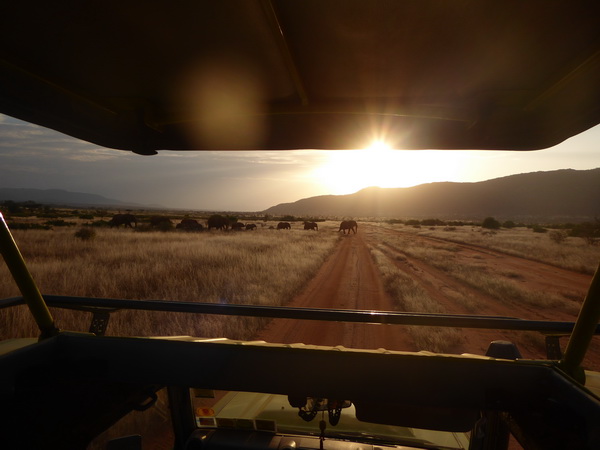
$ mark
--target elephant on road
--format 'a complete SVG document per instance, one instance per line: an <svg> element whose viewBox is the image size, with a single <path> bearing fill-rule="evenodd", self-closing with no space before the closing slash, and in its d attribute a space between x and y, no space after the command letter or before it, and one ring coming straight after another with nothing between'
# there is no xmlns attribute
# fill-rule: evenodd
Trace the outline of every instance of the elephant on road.
<svg viewBox="0 0 600 450"><path fill-rule="evenodd" d="M137 218L132 214L115 214L111 220L108 223L110 227L118 227L123 224L125 228L126 227L132 228L137 225Z"/></svg>
<svg viewBox="0 0 600 450"><path fill-rule="evenodd" d="M350 220L346 221L342 221L339 228L338 232L342 231L345 235L347 230L348 234L350 234L351 230L355 235L357 232L357 222L353 220Z"/></svg>

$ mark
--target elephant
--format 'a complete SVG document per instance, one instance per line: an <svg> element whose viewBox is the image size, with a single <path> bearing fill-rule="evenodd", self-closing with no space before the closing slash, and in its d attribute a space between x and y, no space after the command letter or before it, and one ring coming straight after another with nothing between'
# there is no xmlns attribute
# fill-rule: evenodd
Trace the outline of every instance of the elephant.
<svg viewBox="0 0 600 450"><path fill-rule="evenodd" d="M137 226L137 218L132 214L115 214L111 220L108 223L110 227L119 227L120 225L124 225L124 227L128 227L133 228L133 226ZM134 224L132 227L132 223Z"/></svg>
<svg viewBox="0 0 600 450"><path fill-rule="evenodd" d="M207 219L208 230L214 228L218 230L227 230L229 227L229 220L225 217L221 215L216 214L211 216Z"/></svg>
<svg viewBox="0 0 600 450"><path fill-rule="evenodd" d="M182 219L180 223L176 225L176 229L181 229L187 231L202 231L204 227L197 220L193 219L189 219L185 218L187 219Z"/></svg>
<svg viewBox="0 0 600 450"><path fill-rule="evenodd" d="M348 233L349 235L351 230L352 231L353 231L355 235L357 232L357 222L353 220L349 220L347 221L342 221L339 228L338 232L341 231L345 234L347 229Z"/></svg>
<svg viewBox="0 0 600 450"><path fill-rule="evenodd" d="M314 230L318 231L318 226L316 222L311 222L305 221L304 224L304 229L307 230Z"/></svg>
<svg viewBox="0 0 600 450"><path fill-rule="evenodd" d="M256 230L257 228L256 224L251 223L247 223L249 224L246 224L245 228L247 229L245 230Z"/></svg>
<svg viewBox="0 0 600 450"><path fill-rule="evenodd" d="M245 229L245 224L240 222L233 222L235 223L231 224L231 229L234 231L241 231Z"/></svg>
<svg viewBox="0 0 600 450"><path fill-rule="evenodd" d="M277 228L278 230L283 229L291 229L291 227L290 223L286 222L279 222L277 226Z"/></svg>
<svg viewBox="0 0 600 450"><path fill-rule="evenodd" d="M164 216L156 215L158 216L154 216L150 217L150 224L152 227L169 228L173 225L171 221L168 217Z"/></svg>

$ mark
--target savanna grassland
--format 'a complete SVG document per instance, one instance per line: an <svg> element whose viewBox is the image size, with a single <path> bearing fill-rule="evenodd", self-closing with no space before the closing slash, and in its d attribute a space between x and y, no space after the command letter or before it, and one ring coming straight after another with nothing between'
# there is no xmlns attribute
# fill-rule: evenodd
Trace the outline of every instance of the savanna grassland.
<svg viewBox="0 0 600 450"><path fill-rule="evenodd" d="M537 320L575 321L591 280L591 275L596 269L600 260L600 247L575 237L566 237L558 242L548 233L534 233L531 229L522 228L490 232L479 227L414 227L402 225L381 224L369 230L369 243L372 254L382 275L386 289L394 299L398 310L431 313L498 315ZM545 358L545 342L543 334L529 332L493 332L497 335L486 333L446 328L409 328L417 348L450 353L472 352L482 354L490 340L502 338L518 343L525 357ZM600 349L597 342L588 362L591 367L600 367Z"/></svg>
<svg viewBox="0 0 600 450"><path fill-rule="evenodd" d="M331 251L338 237L337 233L319 233L302 230L298 224L293 230L272 230L267 225L254 231L232 232L183 232L178 230L138 232L129 228L96 228L94 238L85 240L75 237L78 227L55 227L51 230L14 230L13 235L42 294L134 299L169 300L264 305L282 305L296 294L316 272ZM155 313L139 311L122 311L112 314L107 333L117 335L163 335L224 336L240 339L250 339L262 320L214 316L202 317L173 313ZM0 328L3 337L36 336L36 327L23 307L4 309L0 317ZM52 313L60 329L87 331L91 315L87 313L73 312L52 308ZM21 295L3 263L0 269L0 299Z"/></svg>
<svg viewBox="0 0 600 450"><path fill-rule="evenodd" d="M150 228L142 218L136 228L92 227L94 215L49 222L41 218L26 215L12 220L16 225L12 233L42 294L116 298L265 305L284 305L300 292L315 275L343 234L337 232L339 221L320 222L318 232L303 229L302 222L292 222L292 230L276 230L277 221L261 221L254 231L220 231L186 232L175 229L174 224L160 231ZM381 277L398 310L435 313L448 311L444 303L452 302L467 313L478 313L482 297L490 297L501 303L509 299L534 309L555 308L576 316L581 300L581 293L566 288L551 292L528 287L523 281L527 271L505 267L494 271L482 264L481 254L456 261L462 244L514 256L526 261L538 261L583 274L592 274L600 260L600 247L577 237L565 237L558 241L547 233L534 233L530 228L514 228L491 231L474 225L421 227L379 222L371 229L398 233L371 233L368 245ZM117 335L163 335L224 336L236 339L250 339L267 320L244 318L135 311L113 313L106 333ZM3 337L34 336L38 332L25 307L4 309L0 317L0 329ZM403 269L398 263L409 258L439 270L438 278L450 277L456 285L443 302L431 287L432 282ZM418 350L450 351L452 329L438 330L438 335L413 329ZM60 328L85 331L89 326L90 314L59 309L51 309ZM3 263L0 267L0 298L21 295ZM30 225L49 223L59 224L38 230ZM88 238L80 232L93 230Z"/></svg>

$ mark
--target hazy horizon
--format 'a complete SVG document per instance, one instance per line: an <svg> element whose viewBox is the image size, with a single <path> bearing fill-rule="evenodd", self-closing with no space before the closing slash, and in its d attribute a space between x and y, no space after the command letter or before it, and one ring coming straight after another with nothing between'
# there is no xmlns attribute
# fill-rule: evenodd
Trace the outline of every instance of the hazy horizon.
<svg viewBox="0 0 600 450"><path fill-rule="evenodd" d="M600 125L551 148L530 152L464 150L393 150L375 146L367 150L331 151L309 150L279 151L162 151L156 156L142 156L123 151L103 148L42 127L23 122L8 116L0 115L0 187L11 188L58 189L92 194L127 202L181 209L231 211L262 211L272 206L318 195L336 195L353 193L367 187L409 187L432 182L476 182L523 173L567 169L586 170L600 167Z"/></svg>

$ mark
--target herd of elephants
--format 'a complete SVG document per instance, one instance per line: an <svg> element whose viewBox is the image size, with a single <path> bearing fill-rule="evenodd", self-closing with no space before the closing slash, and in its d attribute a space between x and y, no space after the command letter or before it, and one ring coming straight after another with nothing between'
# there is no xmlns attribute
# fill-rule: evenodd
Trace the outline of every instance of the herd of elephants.
<svg viewBox="0 0 600 450"><path fill-rule="evenodd" d="M184 218L176 226L175 228L190 231L201 231L205 229L228 230L254 230L257 228L256 224L250 223L245 224L237 221L232 221L227 217L217 214L211 216L207 219L206 226L193 219ZM117 227L122 226L132 228L137 226L138 220L135 215L127 213L128 214L115 214L108 223L110 227ZM356 221L352 220L345 220L340 223L338 232L341 231L345 234L356 233L358 226ZM172 226L172 220L165 216L151 216L150 223L151 227ZM315 222L303 221L304 230L313 230L318 231L318 224ZM271 225L269 228L283 229L292 229L290 222L279 222L276 227Z"/></svg>

